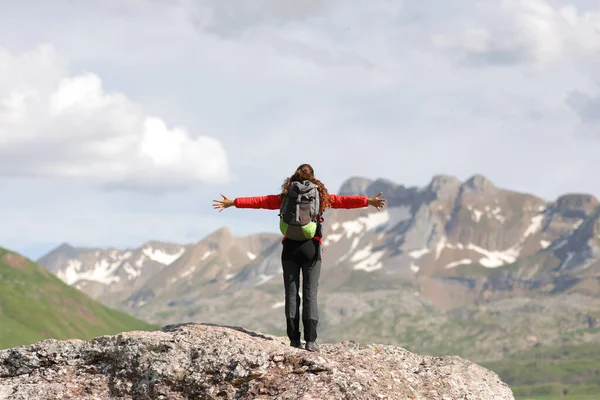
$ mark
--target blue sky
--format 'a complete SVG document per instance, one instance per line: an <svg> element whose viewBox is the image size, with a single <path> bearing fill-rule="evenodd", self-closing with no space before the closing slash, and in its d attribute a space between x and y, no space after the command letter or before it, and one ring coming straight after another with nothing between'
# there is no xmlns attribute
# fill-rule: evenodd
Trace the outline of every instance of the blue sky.
<svg viewBox="0 0 600 400"><path fill-rule="evenodd" d="M598 1L519 0L373 1L309 0L301 2L217 0L21 1L0 0L0 201L3 223L0 229L0 244L35 258L62 242L85 246L137 246L148 240L194 242L223 225L230 226L236 234L277 230L274 212L229 209L219 215L210 204L222 192L231 197L274 193L297 165L309 161L333 193L350 176L387 179L407 185L425 186L434 174L451 174L463 179L482 173L499 186L536 194L549 200L568 192L600 193L597 171L600 140L600 10Z"/></svg>

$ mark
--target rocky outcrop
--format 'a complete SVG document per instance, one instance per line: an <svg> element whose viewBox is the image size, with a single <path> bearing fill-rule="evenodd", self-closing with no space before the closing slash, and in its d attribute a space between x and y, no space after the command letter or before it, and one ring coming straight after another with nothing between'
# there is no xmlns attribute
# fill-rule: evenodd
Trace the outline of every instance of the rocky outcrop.
<svg viewBox="0 0 600 400"><path fill-rule="evenodd" d="M0 400L43 399L170 399L396 399L514 399L512 392L493 372L456 356L440 357L420 356L398 347L377 345L360 346L354 342L321 345L321 354L290 347L284 339L249 331L243 328L198 324L185 324L166 327L158 331L139 331L99 337L89 342L74 340L63 341L49 340L0 352Z"/></svg>

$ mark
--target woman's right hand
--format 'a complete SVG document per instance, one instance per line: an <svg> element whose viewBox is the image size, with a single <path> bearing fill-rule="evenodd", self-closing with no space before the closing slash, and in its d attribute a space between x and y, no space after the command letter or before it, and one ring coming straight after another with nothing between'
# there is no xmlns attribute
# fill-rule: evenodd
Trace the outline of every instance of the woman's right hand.
<svg viewBox="0 0 600 400"><path fill-rule="evenodd" d="M381 199L378 197L382 195L381 191L379 194L368 199L368 204L374 207L379 211L380 211L384 208L386 201L385 199Z"/></svg>
<svg viewBox="0 0 600 400"><path fill-rule="evenodd" d="M222 212L223 210L232 206L234 206L234 201L228 198L223 194L220 195L223 197L223 200L212 200L214 201L213 206L214 208L219 210L219 212Z"/></svg>

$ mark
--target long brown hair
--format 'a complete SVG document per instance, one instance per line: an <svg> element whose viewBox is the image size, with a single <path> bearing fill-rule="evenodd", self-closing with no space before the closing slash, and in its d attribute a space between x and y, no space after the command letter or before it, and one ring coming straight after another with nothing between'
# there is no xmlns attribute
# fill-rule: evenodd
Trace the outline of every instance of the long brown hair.
<svg viewBox="0 0 600 400"><path fill-rule="evenodd" d="M315 178L313 169L311 165L307 164L301 164L297 169L294 174L290 177L286 178L282 186L282 195L286 195L288 193L291 182L297 181L301 182L307 180L317 185L318 187L320 202L320 213L322 213L325 209L330 207L331 205L328 192L326 188L322 182Z"/></svg>

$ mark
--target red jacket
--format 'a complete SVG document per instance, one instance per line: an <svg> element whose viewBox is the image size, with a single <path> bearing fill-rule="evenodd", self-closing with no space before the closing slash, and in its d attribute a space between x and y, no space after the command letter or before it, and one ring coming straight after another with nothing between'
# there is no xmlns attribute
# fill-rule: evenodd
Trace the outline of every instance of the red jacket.
<svg viewBox="0 0 600 400"><path fill-rule="evenodd" d="M234 200L234 204L236 208L271 209L275 210L280 208L282 198L281 194L251 197L239 197ZM329 194L330 203L332 208L341 209L363 208L368 206L368 196L341 196L333 194ZM321 235L315 237L320 243L322 239Z"/></svg>

